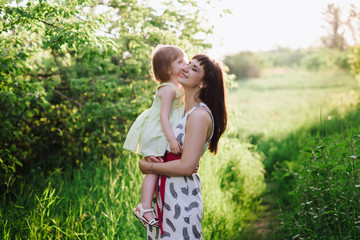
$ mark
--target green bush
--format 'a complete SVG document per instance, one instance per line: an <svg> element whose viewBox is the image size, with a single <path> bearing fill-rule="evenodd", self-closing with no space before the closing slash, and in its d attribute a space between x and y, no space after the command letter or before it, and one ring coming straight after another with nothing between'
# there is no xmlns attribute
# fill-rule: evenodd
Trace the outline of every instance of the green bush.
<svg viewBox="0 0 360 240"><path fill-rule="evenodd" d="M304 155L302 165L295 176L296 186L292 192L293 200L289 209L287 207L283 213L284 220L280 229L280 233L290 238L297 239L356 239L360 237L358 224L360 220L359 215L360 208L358 203L360 200L360 169L359 158L358 153L360 149L360 139L359 130L356 129L349 132L346 141L341 141L337 138L322 138L318 137L309 143L304 150Z"/></svg>
<svg viewBox="0 0 360 240"><path fill-rule="evenodd" d="M232 55L226 56L224 60L224 63L228 66L230 75L231 74L235 75L237 79L246 79L259 77L260 75L261 70L262 66L260 61L256 54L255 54L251 52L240 52L240 53Z"/></svg>
<svg viewBox="0 0 360 240"><path fill-rule="evenodd" d="M202 180L202 184L204 203L204 212L203 231L205 239L237 239L243 234L252 229L252 225L262 210L261 205L262 196L265 190L264 171L262 162L263 158L262 154L257 153L253 146L240 141L234 138L225 137L220 140L219 153L215 156L207 152L201 160L199 171Z"/></svg>
<svg viewBox="0 0 360 240"><path fill-rule="evenodd" d="M262 69L281 68L302 68L313 71L316 71L328 69L337 69L350 70L349 55L348 51L342 51L334 49L324 48L317 48L297 49L283 48L279 48L274 50L252 53L254 52L240 52L236 54L225 56L224 62L229 68L230 73L235 75L237 79L246 79L260 77ZM352 47L352 51L353 61L352 59L353 68L354 70L356 63L356 47Z"/></svg>
<svg viewBox="0 0 360 240"><path fill-rule="evenodd" d="M155 85L150 76L150 54L157 44L177 44L190 55L210 46L205 40L193 37L197 33L209 34L211 29L200 27L198 14L189 16L184 10L172 10L173 5L169 2L162 16L144 2L128 1L109 1L106 13L96 14L95 9L100 3L94 0L87 1L75 0L65 2L43 1L30 1L24 6L13 6L5 3L0 9L1 18L0 65L0 108L2 117L0 121L1 132L0 167L0 193L17 178L29 174L31 170L39 168L46 173L50 172L55 168L65 168L69 165L78 166L92 160L101 160L104 156L113 157L119 154L119 149L128 127L139 113L150 106ZM180 4L198 6L192 0Z"/></svg>
<svg viewBox="0 0 360 240"><path fill-rule="evenodd" d="M263 61L266 68L288 67L293 68L299 67L301 64L302 59L308 54L309 50L303 49L293 49L281 47L278 47L277 49L269 51L259 53L259 55L262 60Z"/></svg>
<svg viewBox="0 0 360 240"><path fill-rule="evenodd" d="M349 59L348 61L351 69L353 73L355 73L358 77L360 74L360 45L356 45L351 47L350 48L349 55Z"/></svg>
<svg viewBox="0 0 360 240"><path fill-rule="evenodd" d="M340 69L349 70L350 68L349 64L348 63L348 52L334 49L323 48L319 48L319 49L312 51L301 60L301 66L305 68L306 69L315 71L319 70L328 69L332 69L336 68Z"/></svg>

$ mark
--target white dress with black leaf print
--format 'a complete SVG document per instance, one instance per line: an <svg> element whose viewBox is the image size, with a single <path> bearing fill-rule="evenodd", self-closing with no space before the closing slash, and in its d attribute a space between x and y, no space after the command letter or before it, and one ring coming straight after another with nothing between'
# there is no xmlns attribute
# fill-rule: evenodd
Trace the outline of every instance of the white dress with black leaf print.
<svg viewBox="0 0 360 240"><path fill-rule="evenodd" d="M160 239L165 240L184 240L203 239L202 234L202 228L201 224L203 213L203 203L201 189L201 182L200 177L197 173L193 173L191 176L175 177L166 177L165 192L163 211L163 220L162 224L164 232L162 236L159 228L149 226L147 229L147 240L156 240ZM209 113L212 119L213 119L211 112L207 106L203 103L200 103L186 113L177 126L174 132L178 141L183 145L185 137L185 126L188 118L192 111L199 107ZM203 153L204 153L212 136L211 136L204 146ZM153 206L156 211L156 198L154 197ZM161 202L159 200L159 206L161 206ZM158 181L160 184L160 176Z"/></svg>

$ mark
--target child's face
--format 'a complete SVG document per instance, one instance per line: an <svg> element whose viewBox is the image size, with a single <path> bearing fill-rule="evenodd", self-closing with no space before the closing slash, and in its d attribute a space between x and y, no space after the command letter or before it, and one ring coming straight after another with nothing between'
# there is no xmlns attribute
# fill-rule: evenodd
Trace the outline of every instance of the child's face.
<svg viewBox="0 0 360 240"><path fill-rule="evenodd" d="M174 62L173 60L172 67L172 73L176 79L177 78L181 75L180 74L181 70L182 72L183 67L185 67L187 63L185 57L186 56L182 56L178 57Z"/></svg>

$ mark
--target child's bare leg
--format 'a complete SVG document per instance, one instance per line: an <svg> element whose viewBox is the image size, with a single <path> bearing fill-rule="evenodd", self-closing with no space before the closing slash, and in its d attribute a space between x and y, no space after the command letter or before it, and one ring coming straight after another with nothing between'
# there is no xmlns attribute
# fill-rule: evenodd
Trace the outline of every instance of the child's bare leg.
<svg viewBox="0 0 360 240"><path fill-rule="evenodd" d="M148 209L152 208L152 202L153 196L158 179L158 175L152 174L146 174L144 178L142 183L141 194L141 202L143 206L144 209ZM145 218L149 221L153 219L155 217L153 213L152 212L148 212L144 214L144 218Z"/></svg>

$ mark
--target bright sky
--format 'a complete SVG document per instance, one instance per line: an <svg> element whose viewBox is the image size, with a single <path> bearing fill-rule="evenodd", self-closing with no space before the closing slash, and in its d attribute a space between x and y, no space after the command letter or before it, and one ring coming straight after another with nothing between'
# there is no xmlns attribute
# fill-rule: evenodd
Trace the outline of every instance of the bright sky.
<svg viewBox="0 0 360 240"><path fill-rule="evenodd" d="M252 51L270 50L280 47L303 48L320 45L320 37L327 34L322 26L326 24L322 14L328 3L333 3L341 7L343 13L347 13L350 5L353 4L360 8L360 0L212 0L209 8L204 13L210 24L214 25L214 35L208 40L213 43L213 47L208 53L215 58L222 59L225 55L247 50ZM161 0L148 0L155 9L160 10L160 6ZM232 14L226 14L220 17L220 10L225 8L231 9ZM17 4L25 6L28 0L24 0ZM13 0L11 4L15 6L19 1ZM207 0L198 0L200 5ZM105 4L110 0L102 0ZM348 38L350 45L352 39ZM103 8L103 4L98 6Z"/></svg>
<svg viewBox="0 0 360 240"><path fill-rule="evenodd" d="M279 47L304 48L309 46L321 44L319 38L327 33L322 27L325 23L321 13L329 3L334 3L343 8L343 12L347 11L351 3L359 5L360 1L356 0L235 0L222 0L220 4L227 8L232 9L232 14L220 18L217 8L208 9L209 18L211 23L215 25L213 40L213 49L210 50L209 54L216 58L221 58L225 55L245 50L253 51L266 50L270 50Z"/></svg>

